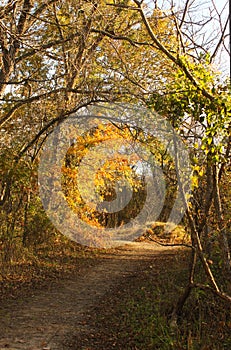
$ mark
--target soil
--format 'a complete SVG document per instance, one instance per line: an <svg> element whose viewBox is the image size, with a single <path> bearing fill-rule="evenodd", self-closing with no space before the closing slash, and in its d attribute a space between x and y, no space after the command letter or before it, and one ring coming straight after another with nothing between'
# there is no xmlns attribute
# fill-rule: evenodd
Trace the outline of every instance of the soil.
<svg viewBox="0 0 231 350"><path fill-rule="evenodd" d="M102 331L102 326L92 321L100 311L108 308L113 302L113 295L119 293L120 289L126 290L126 286L131 285L134 278L138 281L144 275L144 271L159 269L164 269L165 259L169 256L177 257L178 249L171 247L161 247L154 243L140 242L134 242L112 250L108 253L91 260L91 264L84 266L66 277L63 277L52 283L48 283L20 297L4 300L0 304L0 350L6 349L11 350L65 350L69 349L80 350L100 349L105 350L110 348L108 343L103 344ZM111 348L120 349L114 345L112 338ZM110 339L110 328L107 340Z"/></svg>

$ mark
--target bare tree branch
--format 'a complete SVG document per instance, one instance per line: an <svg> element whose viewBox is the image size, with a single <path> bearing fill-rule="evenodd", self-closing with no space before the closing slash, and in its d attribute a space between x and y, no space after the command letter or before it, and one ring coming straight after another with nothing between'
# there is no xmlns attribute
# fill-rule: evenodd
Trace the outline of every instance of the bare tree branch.
<svg viewBox="0 0 231 350"><path fill-rule="evenodd" d="M149 34L153 41L160 51L164 53L167 57L179 67L182 69L186 76L193 84L196 87L200 90L205 97L212 101L214 100L214 96L204 88L200 86L199 82L198 82L186 66L182 61L180 57L175 57L158 39L154 33L146 16L142 8L140 1L134 0L134 1L137 5L140 11L140 12L143 22L145 25Z"/></svg>

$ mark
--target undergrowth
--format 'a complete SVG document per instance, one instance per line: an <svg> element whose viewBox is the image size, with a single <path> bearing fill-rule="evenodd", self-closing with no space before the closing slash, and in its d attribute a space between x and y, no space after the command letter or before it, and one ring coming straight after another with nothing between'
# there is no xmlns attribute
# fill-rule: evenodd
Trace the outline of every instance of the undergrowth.
<svg viewBox="0 0 231 350"><path fill-rule="evenodd" d="M132 278L126 286L121 285L119 289L113 292L110 304L102 302L102 306L96 311L97 317L97 323L99 328L97 337L103 339L105 349L144 350L152 349L161 350L231 350L231 308L224 301L220 300L215 297L200 290L194 290L185 305L177 329L173 331L169 324L172 307L177 300L185 285L188 275L186 257L181 253L177 260L173 257L156 258L155 265L155 269L149 266L140 274ZM99 349L96 344L92 341L90 349Z"/></svg>

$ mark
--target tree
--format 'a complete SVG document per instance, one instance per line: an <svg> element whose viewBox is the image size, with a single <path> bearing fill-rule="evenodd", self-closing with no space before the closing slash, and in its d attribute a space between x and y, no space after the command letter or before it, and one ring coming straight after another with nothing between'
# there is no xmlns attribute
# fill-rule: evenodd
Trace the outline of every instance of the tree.
<svg viewBox="0 0 231 350"><path fill-rule="evenodd" d="M23 156L36 144L41 144L53 127L72 114L92 103L122 100L138 100L146 94L150 94L150 90L147 86L142 86L141 81L151 81L153 75L157 75L157 65L153 66L152 71L148 70L149 62L153 60L153 50L146 54L140 50L134 54L133 48L142 44L143 28L137 29L137 15L132 12L128 18L126 10L107 6L105 2L79 3L70 2L66 4L61 1L54 1L38 2L18 1L11 6L7 5L3 6L1 19L2 29L0 34L2 54L1 77L1 93L2 97L0 118L1 132L3 136L3 142L9 147L12 139L21 144L16 160ZM132 39L128 42L114 40L115 32L119 33L119 37L123 38L127 32L131 33ZM160 69L159 76L155 83L157 89L165 75ZM5 201L5 185L1 197ZM166 26L161 21L161 24L166 32ZM149 47L149 41L144 45ZM146 69L143 64L144 56ZM22 141L22 130L24 135Z"/></svg>
<svg viewBox="0 0 231 350"><path fill-rule="evenodd" d="M154 108L168 116L174 125L186 138L189 143L190 147L194 145L193 155L201 160L201 149L205 152L202 161L195 165L194 179L205 182L207 190L203 199L204 191L202 194L200 210L203 218L198 220L196 211L185 201L187 208L186 214L191 231L193 248L192 252L191 271L188 285L183 296L179 301L175 310L174 317L178 315L192 288L197 287L204 289L208 289L222 298L230 302L231 298L218 287L206 256L206 252L201 242L201 236L204 236L206 231L207 216L210 211L212 202L216 215L219 241L225 272L225 276L230 282L231 272L230 251L227 234L223 218L222 201L220 195L220 179L224 174L224 170L230 151L230 103L229 86L220 82L211 69L211 63L224 37L224 29L215 50L212 55L202 47L205 52L201 52L201 47L195 41L194 36L190 45L188 45L188 35L183 30L187 15L190 15L189 2L187 1L181 18L170 9L175 23L175 32L178 39L178 45L175 51L171 52L155 34L141 2L134 0L136 5L148 33L161 52L165 54L174 64L178 70L176 78L176 83L169 86L165 94L159 94L153 96ZM195 265L198 254L210 285L199 285L194 282ZM192 204L196 202L197 197L193 195ZM230 285L226 288L230 293ZM200 142L198 147L195 141ZM205 176L201 175L205 170ZM184 196L182 187L182 195Z"/></svg>
<svg viewBox="0 0 231 350"><path fill-rule="evenodd" d="M176 8L171 0L154 20L160 21L165 15L171 23L171 33L174 37L170 43L156 31L152 18L157 14L158 2L155 2L155 10L149 9L143 1L135 0L130 4L113 3L109 5L118 9L122 8L127 10L127 13L133 12L139 14L140 24L146 31L145 37L147 40L143 45L149 44L153 51L161 53L173 68L173 73L170 84L163 84L164 88L162 91L154 91L151 99L146 99L148 106L158 111L171 121L173 126L185 139L189 146L194 164L194 174L192 178L194 190L190 204L185 197L183 187L179 184L187 208L186 214L192 237L192 251L191 270L188 285L183 296L179 301L174 312L174 319L180 313L184 303L193 288L197 287L208 290L229 302L231 298L218 285L208 261L206 249L208 242L208 216L213 209L216 216L216 228L223 264L225 278L230 281L231 275L231 266L229 241L225 227L224 216L220 191L221 178L225 175L225 169L228 162L230 151L230 85L219 74L214 71L214 64L220 52L227 51L226 43L228 18L226 18L224 26L222 20L224 8L220 13L213 3L208 10L207 18L196 18L196 9L199 4L195 1L186 1L182 7ZM194 280L195 266L198 255L209 283L197 284ZM219 35L215 34L212 40L206 34L206 26L209 22L217 20ZM114 34L113 39L118 41L123 40L131 43L132 37L129 33L123 38ZM226 290L230 293L230 286L226 285ZM198 208L198 201L203 206ZM206 191L199 191L205 187ZM176 150L176 162L177 160L177 147ZM172 48L171 43L176 44ZM196 157L200 160L195 162Z"/></svg>
<svg viewBox="0 0 231 350"><path fill-rule="evenodd" d="M88 222L92 225L103 227L117 227L136 217L145 198L145 190L141 175L135 172L134 168L139 160L134 154L128 155L126 148L131 144L132 140L131 130L123 125L117 126L99 121L98 126L79 137L76 136L77 140L69 149L66 156L65 164L62 169L63 175L63 185L64 191L68 204L78 215L83 220ZM108 141L114 145L113 152L108 160L106 153L104 159L102 159L102 154L97 147ZM119 202L114 209L112 207L117 196L119 196ZM85 180L81 182L81 189L78 183L78 176ZM128 191L133 192L132 197L132 202L128 196ZM94 177L93 182L93 189L91 185L92 177Z"/></svg>
<svg viewBox="0 0 231 350"><path fill-rule="evenodd" d="M103 1L89 2L82 1L77 4L72 1L66 2L55 0L34 2L25 0L2 5L0 22L1 26L0 36L1 42L1 110L0 114L1 136L1 156L4 161L5 154L10 154L10 161L2 167L0 202L4 217L8 204L14 196L15 184L19 181L23 182L24 172L28 172L28 168L33 167L33 177L36 176L37 161L40 150L47 137L52 131L54 127L71 115L93 103L117 101L131 101L139 103L152 93L153 89L158 89L172 68L172 64L167 64L164 72L159 66L164 57L155 52L150 41L145 33L144 26L139 24L139 15L135 12L128 12L126 8L116 8ZM163 18L156 27L156 31L163 37L165 41L169 40L167 34L170 29L168 18ZM19 200L21 213L27 212L31 196L29 190L26 203ZM157 62L150 71L150 62L153 62L153 56ZM129 32L131 39L123 40ZM149 84L156 77L152 89Z"/></svg>

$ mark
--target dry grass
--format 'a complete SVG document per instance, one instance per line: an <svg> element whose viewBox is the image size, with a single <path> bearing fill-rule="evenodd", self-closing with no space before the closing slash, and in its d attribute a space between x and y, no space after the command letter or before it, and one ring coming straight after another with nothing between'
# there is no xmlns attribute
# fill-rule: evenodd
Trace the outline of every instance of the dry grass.
<svg viewBox="0 0 231 350"><path fill-rule="evenodd" d="M152 223L148 223L146 229L139 238L136 239L136 241L148 241L153 240L161 243L178 244L182 244L189 243L190 241L190 236L182 225L167 224L163 222L150 222Z"/></svg>

